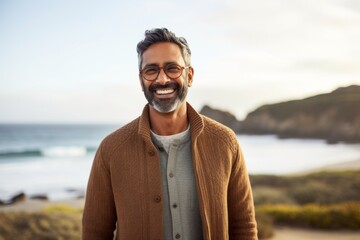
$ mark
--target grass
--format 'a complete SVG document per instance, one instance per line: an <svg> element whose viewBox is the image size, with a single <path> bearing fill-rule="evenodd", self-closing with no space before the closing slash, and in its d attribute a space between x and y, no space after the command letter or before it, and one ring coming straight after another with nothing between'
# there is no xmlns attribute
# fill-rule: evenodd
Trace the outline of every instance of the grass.
<svg viewBox="0 0 360 240"><path fill-rule="evenodd" d="M360 191L356 191L356 189L360 189L360 171L345 171L343 172L321 172L309 174L302 176L285 176L263 175L254 175L250 176L254 194L255 204L258 205L271 203L272 204L297 204L301 205L313 203L318 204L334 204L352 201L360 201Z"/></svg>
<svg viewBox="0 0 360 240"><path fill-rule="evenodd" d="M41 212L32 213L28 212L0 212L0 240L7 240L11 239L24 240L36 239L37 240L77 240L81 239L81 211L77 209L73 209L69 207L60 206L53 209L49 208ZM66 210L63 213L62 210Z"/></svg>
<svg viewBox="0 0 360 240"><path fill-rule="evenodd" d="M360 230L360 191L356 191L360 188L360 171L344 171L342 172L321 172L298 176L253 175L250 176L252 185L257 219L259 226L259 238L270 238L273 234L273 225L279 224L283 225L331 230L338 229L343 229Z"/></svg>
<svg viewBox="0 0 360 240"><path fill-rule="evenodd" d="M331 230L340 229L360 230L360 202L349 202L333 205L321 205L311 204L302 206L290 205L264 205L257 208L257 212L270 216L275 223L295 226L315 228Z"/></svg>
<svg viewBox="0 0 360 240"><path fill-rule="evenodd" d="M274 236L275 233L274 228L274 222L273 217L270 216L270 215L263 211L258 211L257 209L256 213L256 217L258 230L258 238L261 239L268 239Z"/></svg>

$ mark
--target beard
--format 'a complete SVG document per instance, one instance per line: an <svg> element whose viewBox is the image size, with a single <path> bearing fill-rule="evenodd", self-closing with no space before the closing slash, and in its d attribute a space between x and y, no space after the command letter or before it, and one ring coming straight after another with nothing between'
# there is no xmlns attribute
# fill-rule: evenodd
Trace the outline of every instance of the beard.
<svg viewBox="0 0 360 240"><path fill-rule="evenodd" d="M177 82L174 82L168 83L164 85L158 84L151 84L149 88L147 89L143 83L142 81L141 81L144 91L145 98L146 98L150 106L151 106L157 111L163 113L169 113L174 111L185 101L187 94L188 90L188 86L184 83L181 87ZM165 88L170 88L175 89L175 94L173 97L169 98L157 98L156 93L155 93L157 89L167 89Z"/></svg>

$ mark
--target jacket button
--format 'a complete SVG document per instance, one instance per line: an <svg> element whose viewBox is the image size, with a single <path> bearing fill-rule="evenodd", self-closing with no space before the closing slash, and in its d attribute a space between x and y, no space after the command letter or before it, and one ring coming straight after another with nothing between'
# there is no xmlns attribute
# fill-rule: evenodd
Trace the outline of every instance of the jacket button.
<svg viewBox="0 0 360 240"><path fill-rule="evenodd" d="M154 196L153 200L157 203L161 202L161 196L159 195L155 195L157 196Z"/></svg>
<svg viewBox="0 0 360 240"><path fill-rule="evenodd" d="M156 153L152 150L149 150L148 153L150 156L154 156L155 154Z"/></svg>
<svg viewBox="0 0 360 240"><path fill-rule="evenodd" d="M175 236L176 239L180 239L181 236L178 232Z"/></svg>

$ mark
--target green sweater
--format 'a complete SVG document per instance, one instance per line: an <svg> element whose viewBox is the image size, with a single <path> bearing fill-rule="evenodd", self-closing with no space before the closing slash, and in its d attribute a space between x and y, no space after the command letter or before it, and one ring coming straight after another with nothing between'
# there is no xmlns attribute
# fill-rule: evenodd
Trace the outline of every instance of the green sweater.
<svg viewBox="0 0 360 240"><path fill-rule="evenodd" d="M163 239L163 214L162 183L159 154L150 137L149 109L146 105L141 116L108 136L102 142L96 154L89 179L83 218L83 239L90 240L112 240L115 228L116 238L121 240L130 239ZM240 239L249 240L257 239L257 232L251 188L243 157L235 134L228 128L206 117L199 114L188 104L187 108L190 124L193 164L199 201L199 205L202 224L203 238L207 240Z"/></svg>

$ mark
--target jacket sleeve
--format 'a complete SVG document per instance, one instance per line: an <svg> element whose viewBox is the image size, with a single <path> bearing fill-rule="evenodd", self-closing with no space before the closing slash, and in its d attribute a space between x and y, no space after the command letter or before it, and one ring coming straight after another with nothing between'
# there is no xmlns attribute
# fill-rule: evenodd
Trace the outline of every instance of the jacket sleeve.
<svg viewBox="0 0 360 240"><path fill-rule="evenodd" d="M236 150L233 157L233 162L232 171L229 182L228 191L228 203L229 225L229 240L236 240L240 239L247 240L253 240L257 239L257 224L256 224L254 207L252 193L249 177L247 172L246 167L240 147L237 142Z"/></svg>
<svg viewBox="0 0 360 240"><path fill-rule="evenodd" d="M104 162L102 154L102 147L101 144L95 156L88 183L85 204L82 222L83 226L82 231L82 240L112 240L115 228L116 228L116 211L115 207L109 168Z"/></svg>

